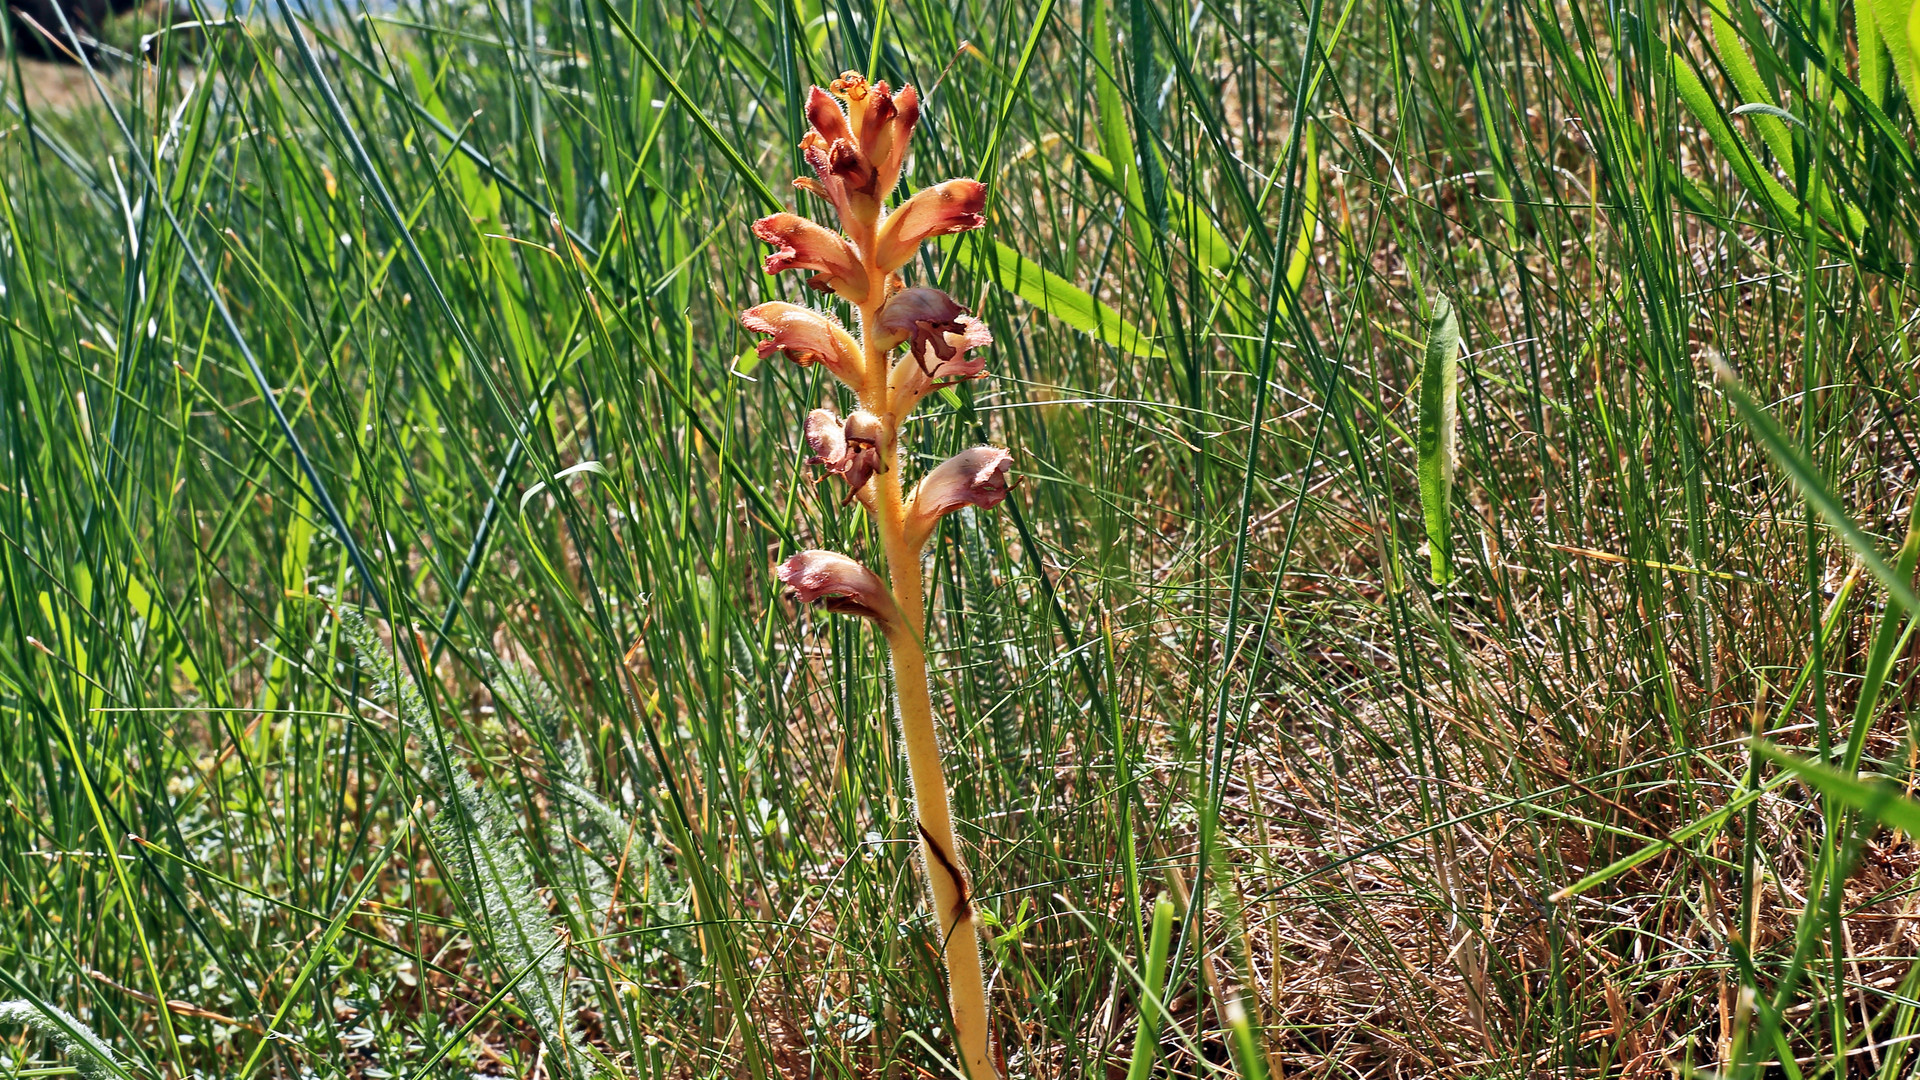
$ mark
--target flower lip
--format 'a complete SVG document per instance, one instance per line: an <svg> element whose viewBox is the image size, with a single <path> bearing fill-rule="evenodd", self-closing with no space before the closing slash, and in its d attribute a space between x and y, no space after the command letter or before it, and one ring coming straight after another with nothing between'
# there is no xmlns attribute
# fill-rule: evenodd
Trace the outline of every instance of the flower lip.
<svg viewBox="0 0 1920 1080"><path fill-rule="evenodd" d="M984 374L986 359L968 354L991 344L991 335L986 325L964 313L966 309L945 293L929 288L905 289L891 297L875 321L875 342L889 348L905 341L913 361L894 364L890 381L891 407L897 416L906 416L920 399L937 388Z"/></svg>
<svg viewBox="0 0 1920 1080"><path fill-rule="evenodd" d="M855 305L864 302L869 292L868 276L857 252L844 238L820 225L796 214L782 212L757 220L752 227L756 237L777 247L765 259L765 272L774 273L789 269L803 269L816 271L808 283L817 290L834 292Z"/></svg>
<svg viewBox="0 0 1920 1080"><path fill-rule="evenodd" d="M898 269L909 261L920 244L933 237L966 231L983 226L986 185L973 178L950 179L919 191L887 215L881 224L875 243L875 262L883 273Z"/></svg>
<svg viewBox="0 0 1920 1080"><path fill-rule="evenodd" d="M849 463L843 475L850 489L846 501L858 496L865 501L872 498L867 486L872 474L884 470L879 445L883 435L881 423L875 415L865 410L857 410L848 417L842 433L849 450Z"/></svg>
<svg viewBox="0 0 1920 1080"><path fill-rule="evenodd" d="M964 450L939 465L922 479L908 499L908 539L917 550L923 544L941 517L965 506L988 508L996 506L1006 498L1009 488L1006 475L1012 463L1012 455L1006 449L982 445Z"/></svg>
<svg viewBox="0 0 1920 1080"><path fill-rule="evenodd" d="M883 431L882 426L877 416L865 409L857 410L849 416L844 429L845 438L849 445L869 449L876 448L882 438Z"/></svg>
<svg viewBox="0 0 1920 1080"><path fill-rule="evenodd" d="M860 351L858 345L834 316L804 306L781 301L771 301L746 310L740 316L741 324L751 332L770 336L756 344L756 352L763 359L778 351L802 367L819 362L843 382L854 383L858 377Z"/></svg>
<svg viewBox="0 0 1920 1080"><path fill-rule="evenodd" d="M865 566L843 554L819 549L810 549L796 553L777 567L776 575L796 599L808 603L819 603L830 611L873 619L889 632L899 626L898 611L892 596L877 576Z"/></svg>

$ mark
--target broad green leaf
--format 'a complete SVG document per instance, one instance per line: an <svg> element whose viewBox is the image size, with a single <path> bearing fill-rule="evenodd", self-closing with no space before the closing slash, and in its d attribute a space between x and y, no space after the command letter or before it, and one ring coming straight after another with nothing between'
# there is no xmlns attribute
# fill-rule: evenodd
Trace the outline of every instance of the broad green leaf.
<svg viewBox="0 0 1920 1080"><path fill-rule="evenodd" d="M1700 124L1716 147L1727 160L1744 187L1763 202L1775 217L1783 222L1793 222L1798 218L1801 202L1769 173L1758 168L1756 157L1751 148L1726 122L1708 90L1688 61L1670 48L1667 53L1676 91L1681 102Z"/></svg>
<svg viewBox="0 0 1920 1080"><path fill-rule="evenodd" d="M292 624L299 610L299 601L292 599L304 595L313 541L318 531L313 518L315 510L305 497L295 494L289 514L281 562L281 597L276 601L273 623L282 640L298 640L299 632ZM276 652L272 656L259 707L264 714L272 715L282 707L291 668L285 657ZM271 736L271 725L262 725L260 735L262 747Z"/></svg>
<svg viewBox="0 0 1920 1080"><path fill-rule="evenodd" d="M1871 0L1856 0L1854 11L1858 58L1858 84L1876 108L1885 109L1886 96L1891 76L1891 59L1873 13Z"/></svg>
<svg viewBox="0 0 1920 1080"><path fill-rule="evenodd" d="M1435 297L1429 317L1421 382L1418 451L1418 474L1433 580L1442 586L1453 580L1450 506L1457 453L1459 327L1453 305L1443 296Z"/></svg>
<svg viewBox="0 0 1920 1080"><path fill-rule="evenodd" d="M130 573L126 582L125 595L132 613L143 621L147 628L147 632L158 640L181 674L193 687L196 692L202 692L200 673L188 650L186 637L173 621L165 607L159 603L138 577Z"/></svg>
<svg viewBox="0 0 1920 1080"><path fill-rule="evenodd" d="M1907 46L1906 67L1908 74L1907 86L1910 105L1915 101L1920 99L1920 0L1911 0L1907 28Z"/></svg>
<svg viewBox="0 0 1920 1080"><path fill-rule="evenodd" d="M1797 119L1779 108L1771 91L1764 82L1748 54L1738 31L1724 15L1715 10L1711 18L1716 54L1740 98L1747 103L1731 111L1736 115L1760 114L1752 119L1756 129L1790 175L1797 175L1792 137L1783 120L1798 123Z"/></svg>
<svg viewBox="0 0 1920 1080"><path fill-rule="evenodd" d="M1893 71L1905 91L1910 102L1920 102L1920 3L1915 0L1858 0L1859 4L1869 9L1875 31L1891 58Z"/></svg>
<svg viewBox="0 0 1920 1080"><path fill-rule="evenodd" d="M983 240L978 244L963 242L949 244L946 251L967 270L990 280L998 287L1017 296L1069 326L1095 336L1100 341L1137 357L1161 359L1167 354L1155 341L1122 318L1117 311L1001 242Z"/></svg>
<svg viewBox="0 0 1920 1080"><path fill-rule="evenodd" d="M1134 156L1134 148L1126 119L1125 106L1113 74L1114 66L1111 36L1108 26L1108 0L1094 0L1085 6L1087 25L1085 37L1094 62L1095 90L1103 163L1107 164L1105 182L1126 197L1130 214L1136 203L1140 202L1137 176L1130 175ZM1068 139L1066 144L1080 150L1077 140Z"/></svg>
<svg viewBox="0 0 1920 1080"><path fill-rule="evenodd" d="M1151 1071L1159 1044L1158 1033L1165 1010L1162 1004L1171 928L1176 906L1164 892L1156 901L1153 913L1142 988L1145 1007L1141 1007L1127 1080L1146 1080Z"/></svg>
<svg viewBox="0 0 1920 1080"><path fill-rule="evenodd" d="M1857 769L1881 694L1888 683L1894 663L1905 651L1916 625L1914 614L1896 604L1887 604L1881 614L1881 621L1870 648L1854 711L1847 752L1842 764L1849 769ZM1907 535L1895 558L1894 571L1903 580L1910 581L1920 560L1920 501L1911 501Z"/></svg>
<svg viewBox="0 0 1920 1080"><path fill-rule="evenodd" d="M1319 213L1320 199L1319 160L1314 127L1310 124L1306 126L1303 150L1304 181L1303 204L1299 232L1294 249L1291 253L1286 278L1287 290L1296 295L1303 284L1310 261L1312 240Z"/></svg>

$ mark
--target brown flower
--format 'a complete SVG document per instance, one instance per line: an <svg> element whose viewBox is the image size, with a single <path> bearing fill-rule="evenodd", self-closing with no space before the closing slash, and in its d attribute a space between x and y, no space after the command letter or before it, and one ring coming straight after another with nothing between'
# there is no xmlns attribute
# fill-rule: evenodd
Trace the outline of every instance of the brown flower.
<svg viewBox="0 0 1920 1080"><path fill-rule="evenodd" d="M992 344L989 330L948 294L938 289L920 287L901 290L890 297L880 311L876 323L875 344L884 350L910 341L908 351L922 366L931 368L951 360L966 350Z"/></svg>
<svg viewBox="0 0 1920 1080"><path fill-rule="evenodd" d="M884 435L880 421L870 412L858 409L843 422L831 409L819 408L808 414L802 434L813 454L806 463L822 465L829 474L842 476L850 489L842 505L858 496L864 504L872 497L867 485L872 475L882 467L879 444Z"/></svg>
<svg viewBox="0 0 1920 1080"><path fill-rule="evenodd" d="M800 143L803 155L816 177L796 179L795 185L827 199L836 209L843 229L863 248L869 247L885 201L897 183L911 133L920 113L917 94L910 86L893 95L885 82L869 84L857 73L848 72L832 84L832 93L815 86L809 94L806 110L811 127ZM847 101L848 113L843 113L835 95Z"/></svg>
<svg viewBox="0 0 1920 1080"><path fill-rule="evenodd" d="M750 331L771 336L757 343L757 354L763 359L778 351L802 367L819 362L843 382L856 386L860 375L860 347L834 316L796 304L775 301L758 305L741 313L741 324Z"/></svg>
<svg viewBox="0 0 1920 1080"><path fill-rule="evenodd" d="M897 607L887 588L873 572L849 557L830 551L811 549L796 553L777 567L776 575L796 599L808 603L819 603L830 611L873 619L889 632L898 628L900 623Z"/></svg>
<svg viewBox="0 0 1920 1080"><path fill-rule="evenodd" d="M790 268L816 271L809 283L813 288L836 293L851 303L862 304L868 295L869 281L858 252L840 235L796 214L778 213L754 222L752 228L758 238L777 247L765 260L765 271L773 274Z"/></svg>
<svg viewBox="0 0 1920 1080"><path fill-rule="evenodd" d="M860 150L870 161L873 169L876 198L883 202L897 183L911 135L920 115L920 104L917 92L912 86L903 86L896 95L884 81L869 84L859 73L845 72L830 87L847 102L850 124Z"/></svg>
<svg viewBox="0 0 1920 1080"><path fill-rule="evenodd" d="M922 189L888 214L881 223L874 244L874 263L884 273L896 270L908 262L921 243L928 239L981 227L986 222L981 213L985 203L986 185L974 179L953 179Z"/></svg>
<svg viewBox="0 0 1920 1080"><path fill-rule="evenodd" d="M896 293L881 310L875 324L876 341L888 349L905 342L910 356L892 367L889 405L896 416L905 416L927 394L944 385L978 376L984 372L986 358L967 355L992 343L991 334L985 325L967 314L965 309L944 292L928 288L913 288Z"/></svg>
<svg viewBox="0 0 1920 1080"><path fill-rule="evenodd" d="M1006 475L1013 459L1007 450L990 446L976 446L951 457L925 476L907 499L907 539L916 551L923 545L940 518L965 506L991 508L1003 501L1009 491Z"/></svg>
<svg viewBox="0 0 1920 1080"><path fill-rule="evenodd" d="M801 141L802 155L815 172L815 178L799 178L794 184L829 201L835 208L843 229L858 240L870 241L881 203L877 190L875 167L856 139L835 99L816 85L809 96L806 112L813 127Z"/></svg>

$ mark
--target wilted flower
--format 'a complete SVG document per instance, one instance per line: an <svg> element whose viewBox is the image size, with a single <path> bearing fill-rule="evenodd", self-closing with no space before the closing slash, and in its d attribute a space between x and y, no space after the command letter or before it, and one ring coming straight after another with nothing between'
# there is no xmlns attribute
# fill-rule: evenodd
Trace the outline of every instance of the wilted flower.
<svg viewBox="0 0 1920 1080"><path fill-rule="evenodd" d="M925 476L907 499L907 531L917 550L929 536L941 517L967 506L990 508L1004 501L1009 489L1006 474L1011 465L1011 455L1007 450L990 446L975 446L951 457Z"/></svg>
<svg viewBox="0 0 1920 1080"><path fill-rule="evenodd" d="M891 594L877 576L855 560L835 552L813 549L797 553L781 564L776 571L779 580L788 587L795 598L805 603L818 603L830 611L873 619L889 632L899 628L898 609Z"/></svg>
<svg viewBox="0 0 1920 1080"><path fill-rule="evenodd" d="M741 323L750 331L771 336L757 344L757 354L764 359L777 351L801 366L819 363L844 382L857 386L860 369L861 347L833 316L796 304L773 300L742 312Z"/></svg>

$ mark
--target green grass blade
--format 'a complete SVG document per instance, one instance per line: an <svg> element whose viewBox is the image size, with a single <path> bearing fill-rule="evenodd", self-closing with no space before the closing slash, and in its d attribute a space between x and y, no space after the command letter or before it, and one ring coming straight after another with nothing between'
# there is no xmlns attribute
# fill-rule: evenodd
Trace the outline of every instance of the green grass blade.
<svg viewBox="0 0 1920 1080"><path fill-rule="evenodd" d="M1159 1048L1159 1028L1166 1018L1161 996L1164 992L1169 948L1175 905L1163 892L1155 901L1152 915L1147 957L1139 995L1140 1007L1127 1080L1148 1080Z"/></svg>
<svg viewBox="0 0 1920 1080"><path fill-rule="evenodd" d="M1739 416L1772 458L1782 468L1818 514L1828 522L1887 591L1891 600L1906 612L1920 611L1920 597L1916 597L1909 582L1884 560L1877 543L1848 514L1819 471L1770 416L1754 401L1733 371L1723 366L1719 371L1721 386Z"/></svg>

